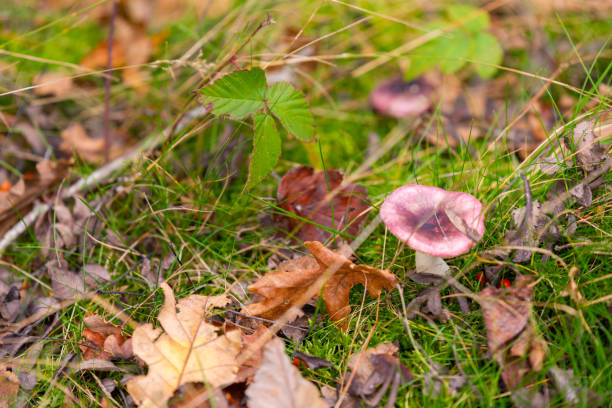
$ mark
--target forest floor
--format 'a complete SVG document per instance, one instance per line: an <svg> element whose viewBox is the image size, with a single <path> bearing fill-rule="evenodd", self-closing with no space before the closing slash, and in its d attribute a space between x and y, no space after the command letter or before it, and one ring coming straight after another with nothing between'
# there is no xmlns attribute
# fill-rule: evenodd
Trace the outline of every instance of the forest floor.
<svg viewBox="0 0 612 408"><path fill-rule="evenodd" d="M342 1L114 0L10 0L0 13L0 391L0 406L285 407L608 406L612 401L611 329L612 297L612 178L610 174L612 135L612 7L601 1L471 1L467 3L374 0ZM414 183L472 195L483 204L476 218L466 224L450 209L443 216L452 232L469 238L467 250L445 260L449 267L428 274L416 266L416 252L379 210L397 188ZM421 213L416 225L433 229L430 237L448 237L427 213L449 205L445 198ZM425 195L407 198L406 205L429 200Z"/></svg>

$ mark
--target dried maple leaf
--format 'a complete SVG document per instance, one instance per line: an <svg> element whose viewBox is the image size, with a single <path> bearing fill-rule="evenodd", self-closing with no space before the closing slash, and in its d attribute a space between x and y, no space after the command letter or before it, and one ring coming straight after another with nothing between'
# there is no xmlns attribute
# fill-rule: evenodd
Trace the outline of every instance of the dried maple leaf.
<svg viewBox="0 0 612 408"><path fill-rule="evenodd" d="M278 206L283 209L297 216L312 222L311 223L283 214L274 215L275 224L283 231L302 241L317 241L324 242L330 238L332 234L318 225L354 236L359 232L360 224L365 220L365 211L370 207L367 203L367 193L364 187L351 184L342 185L343 176L337 170L329 170L315 173L312 167L300 166L289 171L283 176L277 191Z"/></svg>
<svg viewBox="0 0 612 408"><path fill-rule="evenodd" d="M246 392L249 408L282 408L293 407L328 408L327 404L320 396L319 391L315 385L301 377L297 368L293 366L285 353L284 345L279 338L274 338L264 346L262 363L254 378L254 382L249 387Z"/></svg>
<svg viewBox="0 0 612 408"><path fill-rule="evenodd" d="M148 365L148 374L135 377L128 382L127 387L128 391L140 407L165 407L168 400L180 385L193 382L202 382L213 388L229 384L234 381L238 368L236 358L241 348L241 333L237 330L221 333L218 327L206 321L206 314L212 308L226 305L230 300L225 296L208 296L193 295L175 302L173 291L165 282L160 285L164 293L165 301L157 318L163 329L154 329L150 323L139 326L133 333L132 342L134 353Z"/></svg>
<svg viewBox="0 0 612 408"><path fill-rule="evenodd" d="M515 389L520 383L524 375L531 371L537 371L541 369L546 352L545 342L538 336L531 323L531 299L533 291L532 277L520 274L512 287L499 289L489 286L480 292L478 301L482 308L487 335L489 350L494 359L502 366L502 380L509 389Z"/></svg>
<svg viewBox="0 0 612 408"><path fill-rule="evenodd" d="M346 328L348 323L342 320L349 315L351 308L349 304L349 292L353 286L360 283L366 287L370 296L375 297L379 296L383 288L392 289L397 281L396 277L387 271L364 265L356 265L344 256L339 253L326 248L319 242L315 241L304 243L313 256L303 256L299 258L283 262L278 266L279 270L269 272L255 283L249 286L249 290L262 296L263 300L248 306L242 312L250 315L263 317L269 319L276 319L291 307L317 280L330 267L338 269L328 280L323 291L323 298L329 315L334 322L341 322L341 327ZM321 288L316 288L318 294Z"/></svg>
<svg viewBox="0 0 612 408"><path fill-rule="evenodd" d="M83 360L100 359L107 360L113 358L124 359L128 359L133 356L133 352L130 338L126 338L122 333L121 328L106 321L99 315L89 315L84 318L84 322L86 327L82 332L82 336L87 342L79 346L83 354Z"/></svg>

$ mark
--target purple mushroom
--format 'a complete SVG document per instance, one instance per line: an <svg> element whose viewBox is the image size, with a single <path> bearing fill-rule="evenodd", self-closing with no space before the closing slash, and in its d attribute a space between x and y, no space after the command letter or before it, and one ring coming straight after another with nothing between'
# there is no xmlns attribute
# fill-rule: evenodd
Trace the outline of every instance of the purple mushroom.
<svg viewBox="0 0 612 408"><path fill-rule="evenodd" d="M429 109L432 105L432 95L434 88L425 80L421 78L407 82L400 77L395 77L379 84L370 94L370 104L375 112L384 115L396 118L410 117L420 115Z"/></svg>
<svg viewBox="0 0 612 408"><path fill-rule="evenodd" d="M416 250L416 272L437 275L444 275L448 267L442 258L454 257L467 252L482 238L485 230L482 203L475 197L467 193L447 191L438 187L412 184L400 187L391 193L385 200L380 209L380 215L384 223L395 236L412 248Z"/></svg>

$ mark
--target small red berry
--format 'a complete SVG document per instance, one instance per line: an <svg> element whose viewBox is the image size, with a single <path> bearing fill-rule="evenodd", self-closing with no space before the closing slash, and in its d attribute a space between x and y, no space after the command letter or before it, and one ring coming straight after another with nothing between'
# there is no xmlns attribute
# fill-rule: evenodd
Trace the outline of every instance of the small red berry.
<svg viewBox="0 0 612 408"><path fill-rule="evenodd" d="M502 288L509 288L511 286L511 282L507 279L501 279L499 283L499 287Z"/></svg>
<svg viewBox="0 0 612 408"><path fill-rule="evenodd" d="M296 357L294 357L293 360L293 364L294 366L299 368L301 364L302 365L306 367L307 368L308 368L308 364L304 361Z"/></svg>
<svg viewBox="0 0 612 408"><path fill-rule="evenodd" d="M477 275L477 282L479 285L483 285L485 284L487 280L486 276L483 272L479 272Z"/></svg>

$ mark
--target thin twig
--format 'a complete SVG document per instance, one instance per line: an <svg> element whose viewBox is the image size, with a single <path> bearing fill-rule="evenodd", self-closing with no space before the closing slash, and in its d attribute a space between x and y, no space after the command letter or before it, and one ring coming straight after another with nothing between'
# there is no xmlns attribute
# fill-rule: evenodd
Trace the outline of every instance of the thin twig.
<svg viewBox="0 0 612 408"><path fill-rule="evenodd" d="M523 171L521 171L520 176L523 182L525 195L526 199L525 211L523 219L519 227L519 230L522 237L525 237L527 233L527 229L531 222L533 211L533 203L531 191L528 181Z"/></svg>
<svg viewBox="0 0 612 408"><path fill-rule="evenodd" d="M111 76L110 74L105 77L104 115L104 121L103 119L104 132L105 162L109 162L110 152L110 90ZM109 27L109 34L107 42L107 58L106 71L109 72L112 67L112 54L114 38L114 28L117 12L117 0L114 0L113 3Z"/></svg>

